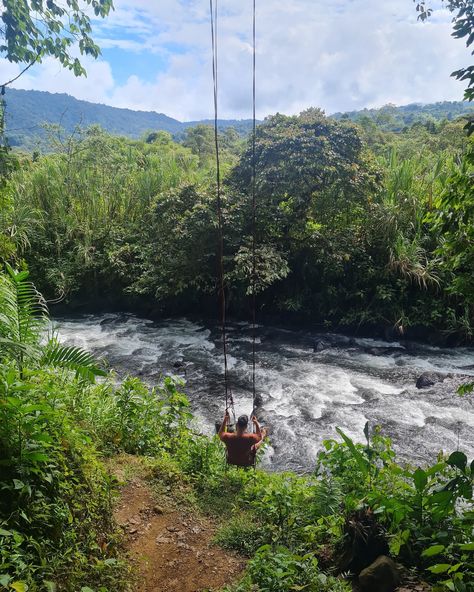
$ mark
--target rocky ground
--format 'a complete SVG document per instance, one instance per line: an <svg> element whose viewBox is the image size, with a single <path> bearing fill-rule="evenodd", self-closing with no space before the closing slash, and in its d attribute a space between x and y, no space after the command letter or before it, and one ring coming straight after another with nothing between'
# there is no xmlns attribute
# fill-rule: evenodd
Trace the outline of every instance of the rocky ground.
<svg viewBox="0 0 474 592"><path fill-rule="evenodd" d="M225 585L237 582L245 566L243 559L216 546L212 542L217 526L211 519L202 516L186 504L180 504L170 496L165 497L156 495L150 483L146 478L144 469L139 460L127 455L123 455L114 460L111 473L123 483L115 509L115 519L124 532L124 542L126 553L133 569L135 582L133 590L144 592L196 592L221 589Z"/></svg>

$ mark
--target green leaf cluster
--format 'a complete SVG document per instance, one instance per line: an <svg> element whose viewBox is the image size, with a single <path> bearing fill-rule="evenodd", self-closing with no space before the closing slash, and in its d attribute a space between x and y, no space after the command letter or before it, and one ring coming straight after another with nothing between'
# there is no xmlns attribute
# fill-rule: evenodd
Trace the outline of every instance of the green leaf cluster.
<svg viewBox="0 0 474 592"><path fill-rule="evenodd" d="M0 50L10 62L32 64L42 61L43 57L50 56L56 58L62 66L72 70L76 76L85 75L86 72L79 59L72 55L71 47L77 44L81 55L89 55L95 58L100 54L100 50L91 37L91 19L86 9L91 7L96 18L107 16L112 7L112 0L68 0L64 3L47 0L18 1L14 0L2 0L1 20L3 25L0 29Z"/></svg>

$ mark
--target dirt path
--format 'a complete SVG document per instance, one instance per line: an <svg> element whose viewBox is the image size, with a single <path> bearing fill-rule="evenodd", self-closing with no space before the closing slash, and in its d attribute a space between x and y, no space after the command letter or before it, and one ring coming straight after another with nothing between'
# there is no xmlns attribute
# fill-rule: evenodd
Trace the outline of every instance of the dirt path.
<svg viewBox="0 0 474 592"><path fill-rule="evenodd" d="M225 585L237 582L245 565L243 559L224 551L212 544L216 526L209 520L188 509L177 509L170 498L169 503L157 504L150 486L138 471L126 481L115 509L116 522L124 529L126 550L137 577L135 590L141 592L200 592L206 590L218 590ZM120 480L124 480L120 462L112 467L112 471Z"/></svg>

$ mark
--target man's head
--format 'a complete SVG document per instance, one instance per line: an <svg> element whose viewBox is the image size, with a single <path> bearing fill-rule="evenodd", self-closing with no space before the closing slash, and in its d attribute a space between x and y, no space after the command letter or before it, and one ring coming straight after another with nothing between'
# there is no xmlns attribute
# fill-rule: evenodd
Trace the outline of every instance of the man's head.
<svg viewBox="0 0 474 592"><path fill-rule="evenodd" d="M237 427L238 431L243 432L247 429L248 425L248 416L246 415L240 415L237 421Z"/></svg>

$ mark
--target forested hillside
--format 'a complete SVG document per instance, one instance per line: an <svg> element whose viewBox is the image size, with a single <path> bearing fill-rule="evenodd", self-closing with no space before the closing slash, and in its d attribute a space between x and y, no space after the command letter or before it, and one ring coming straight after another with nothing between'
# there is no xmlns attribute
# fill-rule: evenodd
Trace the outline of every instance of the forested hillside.
<svg viewBox="0 0 474 592"><path fill-rule="evenodd" d="M8 137L11 145L33 150L39 147L47 148L47 134L43 128L43 124L60 125L69 135L77 126L86 127L93 124L99 124L108 133L137 139L148 133L161 130L169 132L177 139L182 139L187 128L202 124L212 125L212 120L181 122L160 113L117 108L76 99L68 94L55 94L46 92L17 90L12 88L6 92L6 118ZM416 104L402 106L388 105L378 109L368 109L343 113L336 113L332 116L337 119L349 119L366 126L372 124L385 131L399 132L416 124L434 125L445 120L452 121L464 115L472 114L474 107L466 102L443 102L426 105ZM232 127L241 135L247 135L251 130L251 120L220 120L219 125L222 130Z"/></svg>
<svg viewBox="0 0 474 592"><path fill-rule="evenodd" d="M413 104L401 106L391 105L387 105L378 109L368 109L332 114L337 119L349 119L352 121L363 124L369 121L375 123L384 130L389 131L400 131L417 123L422 124L434 124L439 121L446 120L451 121L466 115L472 115L474 112L474 106L468 102L449 102L445 101L426 105L422 104Z"/></svg>
<svg viewBox="0 0 474 592"><path fill-rule="evenodd" d="M47 134L43 124L58 125L69 135L77 128L97 124L109 133L137 139L153 131L166 131L181 139L187 128L192 127L202 122L182 122L162 114L154 112L134 111L130 109L121 109L76 99L68 94L55 94L41 91L8 89L6 96L6 123L10 145L32 150L37 149L48 149ZM222 130L232 126L241 134L247 134L251 128L251 121L223 120L218 123ZM201 123L209 124L209 120Z"/></svg>

